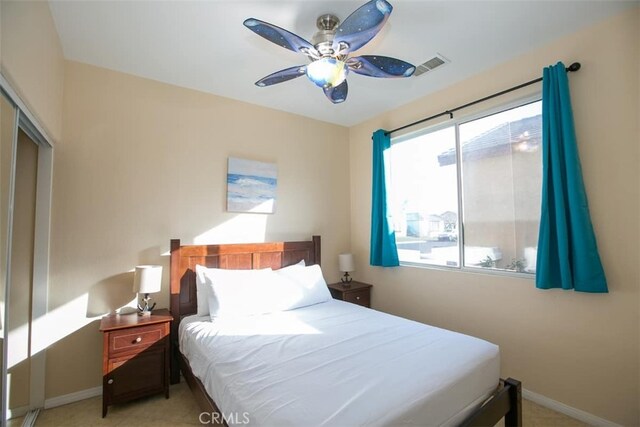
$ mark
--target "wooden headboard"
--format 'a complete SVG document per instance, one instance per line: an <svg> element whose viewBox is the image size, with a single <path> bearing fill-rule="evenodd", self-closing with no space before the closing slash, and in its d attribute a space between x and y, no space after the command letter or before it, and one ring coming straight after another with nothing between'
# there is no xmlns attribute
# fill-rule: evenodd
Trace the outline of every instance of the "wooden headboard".
<svg viewBox="0 0 640 427"><path fill-rule="evenodd" d="M172 324L172 341L174 352L178 352L177 339L178 325L182 317L197 313L197 307L195 273L195 265L201 265L214 268L231 269L257 269L268 268L277 269L295 264L302 260L308 265L321 264L321 236L313 236L311 241L244 244L196 245L181 246L179 239L172 239L170 247L171 254L170 261L170 309L174 320ZM179 381L176 363L172 363L172 383Z"/></svg>

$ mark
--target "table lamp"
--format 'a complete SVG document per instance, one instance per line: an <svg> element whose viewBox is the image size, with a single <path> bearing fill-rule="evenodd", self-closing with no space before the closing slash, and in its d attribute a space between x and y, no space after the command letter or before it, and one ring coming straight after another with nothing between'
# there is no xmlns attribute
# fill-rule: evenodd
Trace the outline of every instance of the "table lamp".
<svg viewBox="0 0 640 427"><path fill-rule="evenodd" d="M133 291L144 295L144 298L142 299L143 305L138 304L138 314L141 316L149 316L156 304L156 302L149 308L150 293L155 293L161 291L162 273L162 266L156 265L143 265L135 267L134 284Z"/></svg>
<svg viewBox="0 0 640 427"><path fill-rule="evenodd" d="M354 258L353 254L348 253L344 254L339 254L339 270L345 273L341 279L344 286L349 286L352 279L349 275L349 272L355 271Z"/></svg>

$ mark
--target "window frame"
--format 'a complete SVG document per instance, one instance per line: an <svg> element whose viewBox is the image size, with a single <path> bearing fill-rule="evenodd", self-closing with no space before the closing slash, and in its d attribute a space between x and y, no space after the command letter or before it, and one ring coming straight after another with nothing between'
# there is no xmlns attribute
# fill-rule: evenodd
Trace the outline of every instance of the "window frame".
<svg viewBox="0 0 640 427"><path fill-rule="evenodd" d="M542 101L542 92L539 90L529 95L521 97L477 111L448 120L391 138L391 146L429 133L433 133L446 128L454 127L455 134L457 193L458 213L458 240L459 266L452 266L422 263L400 260L400 267L409 267L458 272L484 274L535 280L536 274L499 269L470 266L465 266L464 246L465 242L464 231L464 220L462 163L462 149L460 141L460 132L459 127L464 124L503 112L534 103Z"/></svg>

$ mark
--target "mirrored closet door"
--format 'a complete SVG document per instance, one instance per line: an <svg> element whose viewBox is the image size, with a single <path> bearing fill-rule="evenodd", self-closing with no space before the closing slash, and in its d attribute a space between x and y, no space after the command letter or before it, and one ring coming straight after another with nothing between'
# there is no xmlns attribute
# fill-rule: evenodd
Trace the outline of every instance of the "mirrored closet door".
<svg viewBox="0 0 640 427"><path fill-rule="evenodd" d="M44 406L45 353L41 342L42 332L34 328L35 321L46 314L48 282L49 231L51 197L52 147L45 133L41 131L22 102L0 75L0 193L0 365L3 371L0 376L1 406L0 425L4 425L7 419L26 417L24 425L33 425L38 409Z"/></svg>
<svg viewBox="0 0 640 427"><path fill-rule="evenodd" d="M18 136L15 154L14 195L11 242L10 280L11 284L7 302L10 309L7 324L9 349L7 363L7 385L8 407L12 414L20 414L30 409L30 375L31 369L30 344L32 332L31 319L35 225L35 216L38 146L22 129L18 129Z"/></svg>
<svg viewBox="0 0 640 427"><path fill-rule="evenodd" d="M14 143L17 133L17 109L7 98L0 94L0 325L1 331L0 350L0 360L3 371L0 377L0 390L2 390L2 423L7 412L6 407L6 399L8 386L6 372L7 350L6 339L8 335L7 328L7 322L6 299L8 288L10 254L11 212L13 185L13 175Z"/></svg>

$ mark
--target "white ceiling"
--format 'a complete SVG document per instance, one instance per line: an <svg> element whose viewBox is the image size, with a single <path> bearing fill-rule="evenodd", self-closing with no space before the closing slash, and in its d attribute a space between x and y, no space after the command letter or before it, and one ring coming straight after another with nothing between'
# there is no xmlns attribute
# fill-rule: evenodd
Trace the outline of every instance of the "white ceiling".
<svg viewBox="0 0 640 427"><path fill-rule="evenodd" d="M316 30L315 21L320 14L333 13L342 20L366 1L286 1L266 0L244 1L52 1L50 6L66 58L102 67L347 126L353 125L433 92L571 32L628 8L639 1L575 1L423 1L391 0L394 10L382 31L357 54L377 54L395 57L418 65L439 52L452 62L423 76L404 79L376 79L351 73L348 78L349 95L345 103L334 105L328 101L322 91L304 77L265 88L255 87L255 81L275 71L307 62L304 56L279 47L249 31L241 24L246 18L253 17L275 24L309 40ZM556 58L567 63L581 58Z"/></svg>

